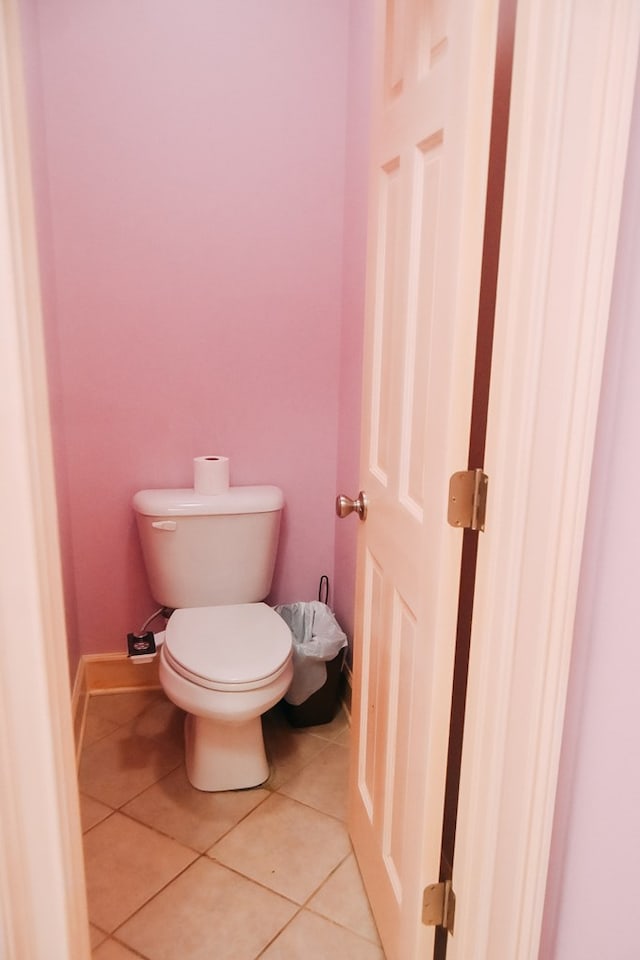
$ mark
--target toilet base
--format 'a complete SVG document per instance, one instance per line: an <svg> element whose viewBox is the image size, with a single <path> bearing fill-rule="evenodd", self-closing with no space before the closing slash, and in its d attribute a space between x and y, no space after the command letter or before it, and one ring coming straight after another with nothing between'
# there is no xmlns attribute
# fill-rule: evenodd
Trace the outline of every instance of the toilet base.
<svg viewBox="0 0 640 960"><path fill-rule="evenodd" d="M266 756L260 716L240 722L229 723L204 717L187 714L185 721L185 759L187 776L192 786L201 791L212 792L244 789L262 784L269 777L269 768Z"/></svg>

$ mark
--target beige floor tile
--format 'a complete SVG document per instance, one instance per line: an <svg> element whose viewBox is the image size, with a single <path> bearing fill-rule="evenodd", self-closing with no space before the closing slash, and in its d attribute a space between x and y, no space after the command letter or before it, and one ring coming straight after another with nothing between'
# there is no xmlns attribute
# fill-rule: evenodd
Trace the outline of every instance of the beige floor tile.
<svg viewBox="0 0 640 960"><path fill-rule="evenodd" d="M329 919L376 943L380 942L355 857L352 853L328 879L307 905L308 909Z"/></svg>
<svg viewBox="0 0 640 960"><path fill-rule="evenodd" d="M90 797L80 794L80 810L82 829L85 832L93 827L110 815L113 811L111 808Z"/></svg>
<svg viewBox="0 0 640 960"><path fill-rule="evenodd" d="M177 707L162 694L128 724L128 728L140 736L153 738L182 747L184 742L184 723L185 713Z"/></svg>
<svg viewBox="0 0 640 960"><path fill-rule="evenodd" d="M259 960L327 960L332 957L341 960L384 960L384 954L379 946L361 938L355 934L305 910L303 910L261 956Z"/></svg>
<svg viewBox="0 0 640 960"><path fill-rule="evenodd" d="M134 953L126 947L114 940L108 939L102 945L92 952L92 957L96 960L140 960L140 954Z"/></svg>
<svg viewBox="0 0 640 960"><path fill-rule="evenodd" d="M325 739L334 740L348 728L348 720L343 708L341 706L332 721L326 724L322 724L303 728L306 732Z"/></svg>
<svg viewBox="0 0 640 960"><path fill-rule="evenodd" d="M114 723L113 721L94 713L87 712L83 735L83 746L88 746L96 742L114 731L118 728L118 724Z"/></svg>
<svg viewBox="0 0 640 960"><path fill-rule="evenodd" d="M82 792L115 808L120 806L178 766L183 761L183 749L170 740L164 741L147 736L142 736L128 725L119 728L113 733L83 750L79 770L79 785Z"/></svg>
<svg viewBox="0 0 640 960"><path fill-rule="evenodd" d="M262 789L209 793L199 791L190 785L183 765L159 781L123 807L123 812L196 850L203 852L224 835L260 803L270 795L269 791Z"/></svg>
<svg viewBox="0 0 640 960"><path fill-rule="evenodd" d="M327 747L327 741L303 731L291 728L280 713L271 712L263 719L264 739L271 770L270 776L265 786L271 789L277 789L300 770L312 759Z"/></svg>
<svg viewBox="0 0 640 960"><path fill-rule="evenodd" d="M100 930L95 926L93 924L89 924L89 929L90 943L92 950L94 949L106 939L108 935L104 932Z"/></svg>
<svg viewBox="0 0 640 960"><path fill-rule="evenodd" d="M151 690L139 690L130 692L112 693L93 693L90 698L87 713L87 717L100 717L119 725L127 724L153 703L157 700L164 697L163 691Z"/></svg>
<svg viewBox="0 0 640 960"><path fill-rule="evenodd" d="M118 932L117 937L152 960L253 960L286 924L296 911L295 905L250 881L205 858L201 858L126 923Z"/></svg>
<svg viewBox="0 0 640 960"><path fill-rule="evenodd" d="M336 820L279 794L273 794L209 851L209 856L299 903L304 903L330 873L350 851L350 843L345 828Z"/></svg>
<svg viewBox="0 0 640 960"><path fill-rule="evenodd" d="M101 929L111 932L190 863L196 857L196 853L117 812L87 833L84 838L87 889L90 921Z"/></svg>
<svg viewBox="0 0 640 960"><path fill-rule="evenodd" d="M335 742L340 744L344 746L350 746L351 742L351 728L348 724L338 735L335 739Z"/></svg>
<svg viewBox="0 0 640 960"><path fill-rule="evenodd" d="M279 792L337 818L344 820L347 813L349 752L347 748L335 743L331 743L297 774L280 788Z"/></svg>
<svg viewBox="0 0 640 960"><path fill-rule="evenodd" d="M347 833L338 818L343 816L350 728L343 710L331 724L295 730L277 708L264 719L265 739L273 771L265 789L208 794L192 789L183 768L183 716L160 691L148 691L91 697L80 776L82 817L84 827L93 956L99 960L247 960L343 960L384 960ZM209 856L198 858L196 852L206 850ZM121 813L110 811L125 804Z"/></svg>

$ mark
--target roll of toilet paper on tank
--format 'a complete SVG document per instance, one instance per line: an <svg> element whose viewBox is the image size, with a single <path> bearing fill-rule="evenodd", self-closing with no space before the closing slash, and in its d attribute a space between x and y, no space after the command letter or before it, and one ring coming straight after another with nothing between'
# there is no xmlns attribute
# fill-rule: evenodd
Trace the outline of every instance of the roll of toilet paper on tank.
<svg viewBox="0 0 640 960"><path fill-rule="evenodd" d="M227 491L229 487L229 458L218 456L201 456L194 459L194 491L202 495L216 495Z"/></svg>

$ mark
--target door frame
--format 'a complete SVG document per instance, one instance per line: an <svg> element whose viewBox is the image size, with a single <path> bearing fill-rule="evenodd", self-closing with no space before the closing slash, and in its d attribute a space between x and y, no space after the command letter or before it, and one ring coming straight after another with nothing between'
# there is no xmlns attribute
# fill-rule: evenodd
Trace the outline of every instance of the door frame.
<svg viewBox="0 0 640 960"><path fill-rule="evenodd" d="M611 0L587 23L588 0L520 0L512 103L518 103L511 126L486 469L491 478L487 523L480 547L454 880L458 899L456 931L450 942L450 960L477 957L535 959L541 922L579 568L637 53L639 10L634 0ZM3 908L0 944L8 955L51 960L85 960L90 955L73 744L51 450L17 16L14 0L7 0L0 7L0 232L3 406L10 414L0 418L3 469L0 490L12 504L10 521L18 533L0 538L0 594L3 632L30 641L0 644L0 793L4 842L0 846L0 889ZM602 106L587 125L592 148L572 220L566 209L558 220L558 188L575 151L565 132L564 95L580 98L572 84L585 61L593 72L593 49L600 49L607 46L595 73L601 86ZM550 277L548 252L571 225L573 241L564 252L582 272L585 298L567 303L560 297L565 262ZM543 482L559 448L564 452L551 504L535 492L550 490ZM570 355L576 361L567 380L557 378L557 362ZM553 306L541 317L526 306L544 302ZM521 270L523 263L535 263L536 271ZM567 354L567 337L577 352Z"/></svg>
<svg viewBox="0 0 640 960"><path fill-rule="evenodd" d="M90 953L78 795L71 717L68 663L56 516L56 505L32 197L17 4L8 0L0 5L0 382L3 391L0 409L0 500L4 506L0 553L0 955L9 958L28 957L32 960L88 960Z"/></svg>
<svg viewBox="0 0 640 960"><path fill-rule="evenodd" d="M637 64L640 8L635 0L595 4L586 0L518 0L511 110L485 469L490 478L486 531L480 538L472 633L468 694L453 882L457 899L455 934L448 943L448 959L537 960L545 894L581 557Z"/></svg>

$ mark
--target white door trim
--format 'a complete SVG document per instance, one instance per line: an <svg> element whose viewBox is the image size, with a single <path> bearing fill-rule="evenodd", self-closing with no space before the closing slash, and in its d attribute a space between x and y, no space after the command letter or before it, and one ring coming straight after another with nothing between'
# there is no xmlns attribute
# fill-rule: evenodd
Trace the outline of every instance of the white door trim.
<svg viewBox="0 0 640 960"><path fill-rule="evenodd" d="M2 399L0 406L0 501L3 505L0 556L0 956L33 960L86 960L89 956L89 939L71 718L69 682L56 519L56 509L43 346L17 10L13 0L0 3L0 380Z"/></svg>
<svg viewBox="0 0 640 960"><path fill-rule="evenodd" d="M485 468L490 478L487 529L480 539L454 880L457 903L456 931L449 944L448 960L536 960L538 955L579 572L637 58L640 12L637 0L611 0L603 5L584 0L519 0L495 341Z"/></svg>

